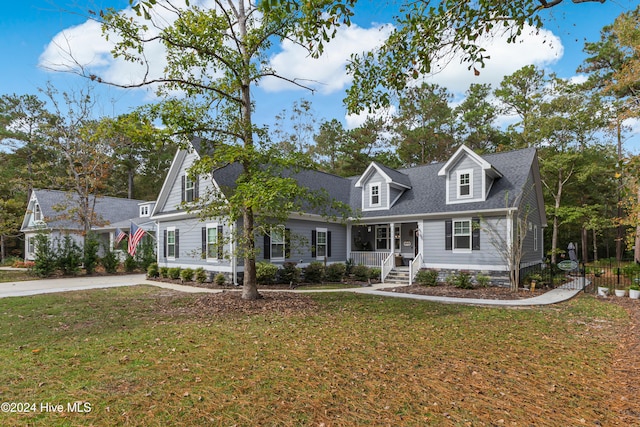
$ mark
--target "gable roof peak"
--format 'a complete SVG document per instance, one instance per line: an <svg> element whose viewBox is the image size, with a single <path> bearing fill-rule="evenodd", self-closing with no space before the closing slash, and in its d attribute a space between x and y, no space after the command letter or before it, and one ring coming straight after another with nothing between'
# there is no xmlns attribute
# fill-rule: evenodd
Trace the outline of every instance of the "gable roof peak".
<svg viewBox="0 0 640 427"><path fill-rule="evenodd" d="M494 168L491 164L478 154L464 144L461 144L460 146L447 162L446 162L438 172L438 176L445 176L448 171L452 165L456 164L461 157L466 156L470 157L474 161L482 167L482 169L493 172L496 177L500 177L503 175Z"/></svg>
<svg viewBox="0 0 640 427"><path fill-rule="evenodd" d="M385 182L409 189L411 188L410 178L405 174L395 169L385 166L373 160L355 184L355 187L362 187L370 175L376 171L385 179Z"/></svg>

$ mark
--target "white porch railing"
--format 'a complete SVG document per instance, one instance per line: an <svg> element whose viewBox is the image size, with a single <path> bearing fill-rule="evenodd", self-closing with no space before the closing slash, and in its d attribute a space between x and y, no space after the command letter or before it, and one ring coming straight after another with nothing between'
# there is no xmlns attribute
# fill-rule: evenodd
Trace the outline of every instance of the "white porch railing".
<svg viewBox="0 0 640 427"><path fill-rule="evenodd" d="M350 258L353 262L354 265L364 265L370 267L380 267L384 260L389 256L390 252L357 251L359 252L350 252Z"/></svg>
<svg viewBox="0 0 640 427"><path fill-rule="evenodd" d="M384 282L387 276L395 266L395 254L393 253L389 253L387 257L381 264L381 280L384 284Z"/></svg>
<svg viewBox="0 0 640 427"><path fill-rule="evenodd" d="M422 252L421 252L416 255L416 257L410 262L409 269L409 285L413 284L413 280L420 269L422 265L423 260L423 256Z"/></svg>

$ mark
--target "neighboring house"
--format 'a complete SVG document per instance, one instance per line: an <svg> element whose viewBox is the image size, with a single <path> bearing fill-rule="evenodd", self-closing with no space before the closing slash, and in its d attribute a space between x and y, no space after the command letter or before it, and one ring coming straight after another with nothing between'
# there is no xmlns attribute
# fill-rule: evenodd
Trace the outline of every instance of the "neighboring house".
<svg viewBox="0 0 640 427"><path fill-rule="evenodd" d="M25 260L35 260L35 236L40 232L48 232L52 240L67 235L71 236L81 247L83 240L83 229L73 212L77 205L77 197L72 193L58 190L34 189L31 195L21 229L25 236ZM99 197L91 201L95 214L95 225L91 226L103 243L113 245L116 227L120 226L123 231L127 232L132 221L139 225L138 222L148 222L146 229L155 230L155 224L149 221L149 214L153 208L154 202L111 197ZM147 212L143 219L141 213Z"/></svg>
<svg viewBox="0 0 640 427"><path fill-rule="evenodd" d="M330 221L313 212L291 215L288 221L272 228L269 234L256 236L257 245L261 250L257 261L265 260L280 265L288 261L304 266L313 261L330 263L347 261L381 268L384 281L400 270L407 270L404 280L409 281L420 268L434 268L444 272L466 270L488 274L498 281L508 282L508 265L505 248L514 238L517 217L526 223L521 267L539 264L543 259L543 231L546 221L536 150L528 149L481 156L462 145L447 162L399 170L395 170L374 162L359 177L343 178L322 172L306 171L295 175L299 184L311 188L324 188L336 199L349 204L354 211L354 218L344 223ZM160 266L191 268L202 267L211 272L223 272L235 283L241 283L242 260L236 258L233 237L241 224L230 224L223 218L204 220L184 209L182 203L195 200L213 186L222 189L233 189L241 167L233 164L214 170L210 176L189 179L187 170L200 157L200 140L195 138L189 149L179 150L175 156L152 214L158 228L158 261Z"/></svg>

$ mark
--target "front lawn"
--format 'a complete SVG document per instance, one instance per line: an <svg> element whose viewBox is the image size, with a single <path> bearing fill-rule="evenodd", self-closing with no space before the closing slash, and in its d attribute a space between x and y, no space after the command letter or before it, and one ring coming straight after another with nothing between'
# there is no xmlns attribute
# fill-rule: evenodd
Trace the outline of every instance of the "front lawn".
<svg viewBox="0 0 640 427"><path fill-rule="evenodd" d="M185 295L149 286L0 299L0 360L0 399L27 413L0 412L0 426L169 426L238 426L471 425L615 425L626 415L612 405L621 398L611 362L620 358L616 346L630 317L619 306L585 295L559 306L530 309L503 309L460 306L342 293L296 294L266 294L264 300L248 303L230 292L212 295ZM16 403L36 404L26 408Z"/></svg>

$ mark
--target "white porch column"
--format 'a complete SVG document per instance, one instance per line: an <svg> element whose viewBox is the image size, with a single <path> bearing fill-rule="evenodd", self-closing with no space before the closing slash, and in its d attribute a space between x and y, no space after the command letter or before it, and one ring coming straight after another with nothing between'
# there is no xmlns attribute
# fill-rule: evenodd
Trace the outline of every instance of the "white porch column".
<svg viewBox="0 0 640 427"><path fill-rule="evenodd" d="M389 248L391 253L395 253L395 223L391 221L390 225L389 236L390 243Z"/></svg>
<svg viewBox="0 0 640 427"><path fill-rule="evenodd" d="M352 250L352 224L348 223L346 227L346 240L347 238L346 247L346 254L347 260L350 258Z"/></svg>
<svg viewBox="0 0 640 427"><path fill-rule="evenodd" d="M424 237L424 220L421 220L417 221L418 243L418 253L422 253L423 255L423 262L424 264L425 255L426 251Z"/></svg>

